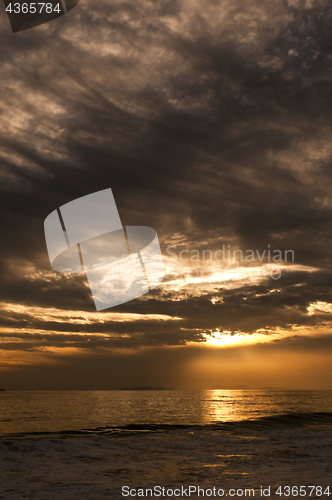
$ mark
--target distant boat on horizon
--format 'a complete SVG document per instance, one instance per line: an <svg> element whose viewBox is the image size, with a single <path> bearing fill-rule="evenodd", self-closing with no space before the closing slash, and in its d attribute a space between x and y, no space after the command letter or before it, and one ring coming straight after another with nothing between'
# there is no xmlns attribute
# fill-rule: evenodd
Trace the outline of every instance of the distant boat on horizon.
<svg viewBox="0 0 332 500"><path fill-rule="evenodd" d="M170 390L175 390L172 388L164 389L166 388L161 386L157 387L147 386L131 387L127 387L125 386L118 390L123 390L121 391L128 390L144 391L153 390L157 390L161 391Z"/></svg>

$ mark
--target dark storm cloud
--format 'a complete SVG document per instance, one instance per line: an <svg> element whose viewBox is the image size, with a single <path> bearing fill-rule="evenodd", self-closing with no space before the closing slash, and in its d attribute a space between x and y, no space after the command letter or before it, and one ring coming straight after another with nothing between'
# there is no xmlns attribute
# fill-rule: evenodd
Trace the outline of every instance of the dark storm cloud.
<svg viewBox="0 0 332 500"><path fill-rule="evenodd" d="M58 276L50 269L43 234L43 220L53 209L75 198L111 186L124 224L155 227L165 249L175 234L180 234L197 249L219 238L234 241L241 248L262 250L270 244L279 249L294 249L296 264L320 269L314 273L286 273L280 281L241 287L232 291L219 289L221 303L210 302L216 292L174 301L177 292L163 290L119 307L115 311L163 314L183 318L183 331L176 322L165 325L118 325L91 325L79 331L112 333L120 336L106 341L98 336L94 343L112 342L124 346L168 344L200 340L203 331L218 328L251 333L257 329L309 325L330 320L327 312L307 316L307 306L316 301L330 302L331 250L331 157L332 8L327 1L238 2L188 1L179 2L83 2L69 14L40 28L15 35L5 32L6 20L3 16L0 141L2 226L1 231L1 301L46 307L93 311L91 296L83 277ZM75 332L78 327L64 321L62 325L17 317L3 317L1 326ZM60 335L57 341L50 337L45 340L58 345L65 339ZM67 342L92 342L75 337Z"/></svg>
<svg viewBox="0 0 332 500"><path fill-rule="evenodd" d="M4 332L1 336L2 348L8 350L34 350L42 348L74 347L90 351L111 348L134 348L152 346L177 346L192 342L205 342L204 334L213 334L216 330L251 334L258 330L267 335L277 329L289 330L301 327L313 330L317 324L328 329L332 319L330 310L324 310L319 304L331 303L330 276L322 276L320 272L312 273L295 272L286 274L278 280L278 290L275 286L276 282L271 280L258 285L246 285L230 290L219 288L206 295L177 297L176 292L157 291L147 297L129 302L110 311L123 316L115 317L91 312L87 318L83 310L73 311L68 315L66 310L51 309L41 308L36 311L33 306L34 300L30 301L31 305L19 311L15 310L15 305L9 308L4 305L1 311L1 326ZM309 306L318 303L317 307L310 311ZM219 302L213 303L212 299L218 295ZM70 299L71 289L64 289ZM300 334L298 328L293 335ZM159 317L151 316L151 311ZM51 301L46 307L52 307ZM133 313L138 316L130 318ZM92 307L86 309L93 311Z"/></svg>
<svg viewBox="0 0 332 500"><path fill-rule="evenodd" d="M107 349L129 348L134 349L151 346L155 347L162 346L179 346L184 345L188 342L202 342L203 338L195 331L188 331L185 335L174 329L153 327L153 331L149 326L144 326L144 331L140 331L140 324L134 328L127 328L126 335L130 334L130 338L126 339L119 335L104 336L100 334L100 329L94 328L87 329L96 334L91 335L83 335L63 334L59 333L53 334L36 333L32 334L28 333L18 333L0 334L1 349L17 351L37 351L44 348L72 348L83 349L89 352L100 351ZM61 326L57 328L58 333L62 331Z"/></svg>

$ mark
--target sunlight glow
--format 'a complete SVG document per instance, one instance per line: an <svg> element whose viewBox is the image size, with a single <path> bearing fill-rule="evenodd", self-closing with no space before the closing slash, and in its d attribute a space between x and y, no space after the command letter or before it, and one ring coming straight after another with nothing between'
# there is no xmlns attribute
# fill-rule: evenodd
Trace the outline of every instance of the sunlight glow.
<svg viewBox="0 0 332 500"><path fill-rule="evenodd" d="M312 303L308 306L307 310L309 316L320 313L331 314L332 312L332 304L330 303L318 301L313 303Z"/></svg>
<svg viewBox="0 0 332 500"><path fill-rule="evenodd" d="M217 328L215 331L203 334L204 338L205 337L207 345L224 347L231 346L238 346L251 345L253 344L270 342L279 338L280 338L280 333L274 333L270 332L260 333L256 332L252 334L245 333L241 332L233 332L225 330L221 331Z"/></svg>

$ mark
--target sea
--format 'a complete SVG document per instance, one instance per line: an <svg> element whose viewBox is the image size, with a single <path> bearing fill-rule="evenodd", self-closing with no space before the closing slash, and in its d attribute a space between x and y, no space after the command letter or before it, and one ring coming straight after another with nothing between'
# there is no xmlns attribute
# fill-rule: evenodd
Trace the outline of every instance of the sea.
<svg viewBox="0 0 332 500"><path fill-rule="evenodd" d="M98 500L145 497L174 499L179 497L200 500L204 497L253 497L274 499L307 497L311 500L329 500L332 490L332 391L209 390L205 391L147 390L96 391L0 392L0 500L21 500L27 498L39 500Z"/></svg>
<svg viewBox="0 0 332 500"><path fill-rule="evenodd" d="M243 426L277 427L288 426L332 426L332 391L322 390L267 391L263 390L208 390L204 391L152 390L146 391L118 390L96 391L8 391L0 392L0 436L19 436L24 437L55 434L72 435L110 434L135 430L140 432L164 429L198 427L214 427L227 428Z"/></svg>

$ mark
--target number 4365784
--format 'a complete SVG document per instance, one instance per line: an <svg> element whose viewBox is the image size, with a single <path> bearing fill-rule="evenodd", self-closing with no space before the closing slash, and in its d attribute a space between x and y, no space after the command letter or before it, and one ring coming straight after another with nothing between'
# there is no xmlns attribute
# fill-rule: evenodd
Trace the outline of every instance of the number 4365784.
<svg viewBox="0 0 332 500"><path fill-rule="evenodd" d="M309 497L314 496L314 498L320 497L324 495L329 496L331 495L329 485L325 488L321 486L291 486L293 487L287 486L279 486L276 491L276 495L288 497L307 496Z"/></svg>
<svg viewBox="0 0 332 500"><path fill-rule="evenodd" d="M60 7L60 2L53 8L52 3L13 3L15 4L10 3L6 9L7 12L20 14L21 13L25 14L26 13L40 13L44 12L49 13L56 12L60 14L62 11Z"/></svg>

